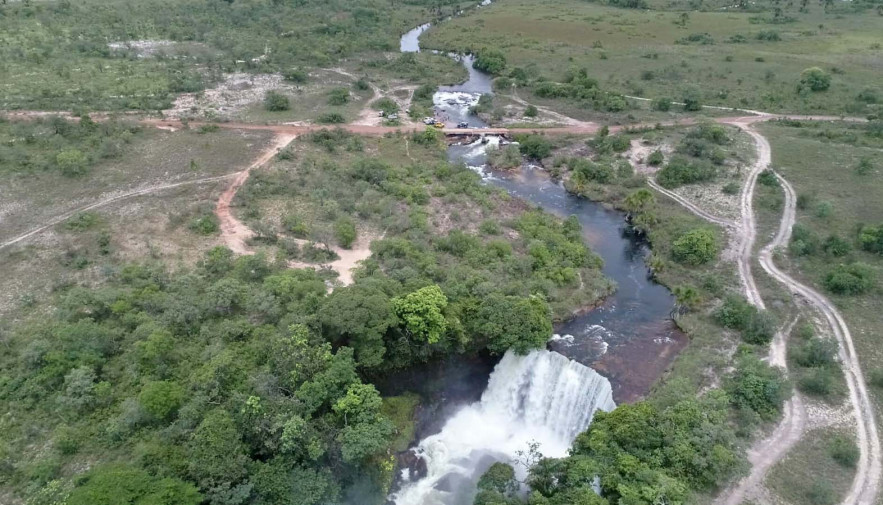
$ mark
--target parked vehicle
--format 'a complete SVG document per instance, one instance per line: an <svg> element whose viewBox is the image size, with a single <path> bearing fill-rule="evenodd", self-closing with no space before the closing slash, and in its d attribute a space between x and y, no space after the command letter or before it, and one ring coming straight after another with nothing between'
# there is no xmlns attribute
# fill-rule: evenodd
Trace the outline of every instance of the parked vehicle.
<svg viewBox="0 0 883 505"><path fill-rule="evenodd" d="M469 123L467 122L460 122L457 124L457 128L463 129L468 128L469 128Z"/></svg>
<svg viewBox="0 0 883 505"><path fill-rule="evenodd" d="M433 126L440 129L445 128L445 124L439 121L435 121L437 122L434 122L432 126Z"/></svg>
<svg viewBox="0 0 883 505"><path fill-rule="evenodd" d="M423 123L426 125L432 125L436 122L434 117L426 117L423 119Z"/></svg>

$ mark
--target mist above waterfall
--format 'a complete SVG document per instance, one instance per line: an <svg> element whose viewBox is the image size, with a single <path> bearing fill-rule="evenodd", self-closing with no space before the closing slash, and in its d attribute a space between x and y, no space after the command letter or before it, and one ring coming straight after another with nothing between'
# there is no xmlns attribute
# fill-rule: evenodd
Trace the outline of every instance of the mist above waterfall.
<svg viewBox="0 0 883 505"><path fill-rule="evenodd" d="M598 409L609 411L615 407L609 382L593 370L554 352L539 349L526 356L518 356L509 351L494 369L481 400L461 410L446 422L440 433L423 439L415 450L426 462L427 475L420 480L404 483L402 489L391 497L397 505L450 505L471 504L477 481L484 471L496 461L512 462L520 451L527 451L531 442L539 443L539 451L546 457L564 457L575 436L585 430Z"/></svg>

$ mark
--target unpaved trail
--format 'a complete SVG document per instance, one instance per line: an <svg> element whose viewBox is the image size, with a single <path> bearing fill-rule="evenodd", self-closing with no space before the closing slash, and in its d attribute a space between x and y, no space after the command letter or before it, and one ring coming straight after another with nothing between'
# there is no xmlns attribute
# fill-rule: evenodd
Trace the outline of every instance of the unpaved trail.
<svg viewBox="0 0 883 505"><path fill-rule="evenodd" d="M662 187L652 177L648 177L647 182L650 187L674 200L699 217L705 220L730 230L738 231L738 227L736 223L730 220L718 217L711 214L691 202L684 197Z"/></svg>
<svg viewBox="0 0 883 505"><path fill-rule="evenodd" d="M287 265L291 268L328 268L337 272L339 281L345 286L352 284L354 280L352 270L358 266L361 261L369 258L371 254L370 245L377 237L371 234L361 234L357 240L350 249L345 249L338 247L333 247L330 249L337 254L339 258L329 262L321 264L308 263L297 261L290 261ZM301 245L305 244L309 241L303 240L296 240Z"/></svg>
<svg viewBox="0 0 883 505"><path fill-rule="evenodd" d="M769 275L782 284L792 293L805 299L828 323L839 344L839 354L856 420L857 443L860 451L855 477L845 498L841 503L845 505L871 505L875 504L880 482L881 466L881 446L875 418L875 411L866 389L866 384L848 325L834 305L823 295L796 280L778 268L773 261L773 247L768 247L761 251L759 258L760 264ZM790 237L790 231L793 226L796 206L796 195L792 186L784 178L778 177L786 196L785 210L782 223L777 238L782 235L784 245Z"/></svg>
<svg viewBox="0 0 883 505"><path fill-rule="evenodd" d="M735 121L729 124L737 126L747 133L754 139L757 153L757 157L743 184L740 199L741 218L740 241L737 260L737 264L747 300L760 309L765 309L765 305L757 287L752 272L752 259L756 235L756 221L754 215L753 204L754 192L757 178L762 171L768 168L771 162L771 147L765 138L749 127L750 123L743 121Z"/></svg>
<svg viewBox="0 0 883 505"><path fill-rule="evenodd" d="M52 218L44 224L25 233L0 244L0 249L7 247L27 239L63 222L77 214L105 206L112 203L125 199L188 185L192 185L219 181L239 175L242 172L237 172L229 174L168 184L156 185L121 194L95 202L91 204L76 208L58 216Z"/></svg>
<svg viewBox="0 0 883 505"><path fill-rule="evenodd" d="M234 216L230 208L235 195L248 178L252 170L269 162L279 151L287 146L297 135L285 133L279 133L270 144L252 164L244 170L236 174L230 185L221 195L216 205L215 212L220 222L221 237L225 244L234 252L238 254L252 254L245 242L253 236L253 232Z"/></svg>

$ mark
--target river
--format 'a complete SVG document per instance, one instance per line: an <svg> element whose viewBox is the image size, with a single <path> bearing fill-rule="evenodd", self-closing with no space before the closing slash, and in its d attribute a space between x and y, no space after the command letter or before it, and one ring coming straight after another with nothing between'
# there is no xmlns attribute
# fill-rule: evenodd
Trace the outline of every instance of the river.
<svg viewBox="0 0 883 505"><path fill-rule="evenodd" d="M674 301L670 291L651 280L645 260L649 253L647 244L628 230L623 213L605 208L602 204L571 195L540 167L526 164L518 171L495 172L486 166L486 147L502 140L491 136L484 142L449 146L448 157L453 163L463 163L481 175L483 180L562 218L574 214L582 225L585 240L604 261L603 273L618 284L616 291L600 306L559 325L546 350L536 351L524 358L507 354L491 371L492 361L451 359L422 370L425 381L404 380L404 384L435 384L420 391L428 401L418 417L418 444L400 464L402 474L390 499L398 505L470 505L478 478L493 461L510 461L533 440L541 444L540 450L545 456L562 457L577 433L586 428L596 410L611 410L617 402L631 402L643 396L688 341L669 319ZM492 93L492 77L473 68L471 55L450 55L463 63L470 77L460 85L440 87L434 96L435 116L450 126L462 121L480 129L488 124L468 112L482 94ZM426 23L402 36L401 51L419 51L419 36L431 26Z"/></svg>

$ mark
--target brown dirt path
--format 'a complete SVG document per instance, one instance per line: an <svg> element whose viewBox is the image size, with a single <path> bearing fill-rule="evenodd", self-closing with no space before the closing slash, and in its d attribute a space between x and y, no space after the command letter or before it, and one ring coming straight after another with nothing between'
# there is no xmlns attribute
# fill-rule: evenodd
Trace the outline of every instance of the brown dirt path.
<svg viewBox="0 0 883 505"><path fill-rule="evenodd" d="M281 133L276 136L270 144L248 168L236 174L230 185L221 195L216 205L215 212L220 222L220 228L222 240L236 254L252 254L246 244L247 240L253 236L253 232L233 215L230 207L237 192L249 177L251 170L262 166L271 160L279 151L287 146L297 136L293 134Z"/></svg>

